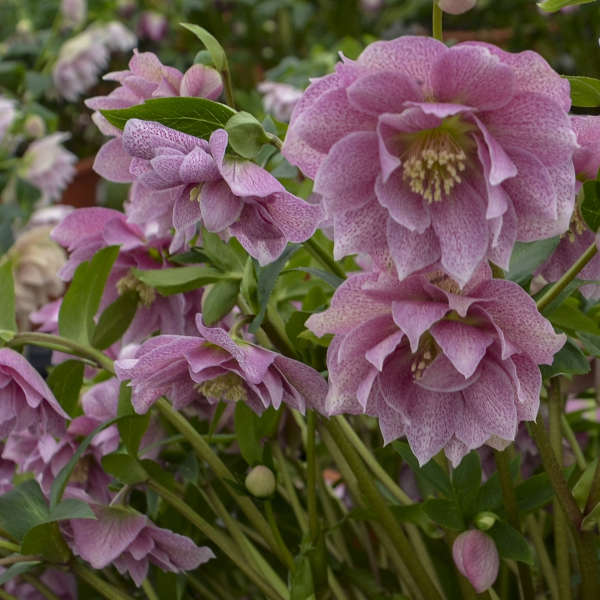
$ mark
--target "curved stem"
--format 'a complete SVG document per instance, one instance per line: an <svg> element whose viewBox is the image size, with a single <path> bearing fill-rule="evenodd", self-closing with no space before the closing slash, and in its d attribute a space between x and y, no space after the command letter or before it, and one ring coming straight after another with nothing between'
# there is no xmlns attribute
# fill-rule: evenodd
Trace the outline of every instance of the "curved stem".
<svg viewBox="0 0 600 600"><path fill-rule="evenodd" d="M265 503L265 510L270 527L279 547L281 554L285 557L287 566L290 571L294 571L294 560L292 555L288 549L281 535L273 510L271 501L267 500Z"/></svg>
<svg viewBox="0 0 600 600"><path fill-rule="evenodd" d="M587 462L575 435L565 415L561 413L560 418L560 422L563 434L566 439L569 443L575 457L578 466L583 472L587 467Z"/></svg>
<svg viewBox="0 0 600 600"><path fill-rule="evenodd" d="M556 575L545 544L541 530L534 515L531 514L526 517L526 525L533 543L536 553L540 563L541 571L547 583L552 600L560 600L558 585Z"/></svg>
<svg viewBox="0 0 600 600"><path fill-rule="evenodd" d="M433 0L432 27L432 36L439 41L443 41L443 12L439 6L437 0Z"/></svg>
<svg viewBox="0 0 600 600"><path fill-rule="evenodd" d="M319 535L319 524L317 510L316 481L317 473L315 447L316 425L316 416L314 411L310 410L307 413L307 428L306 449L307 471L307 504L308 510L311 541L315 542Z"/></svg>
<svg viewBox="0 0 600 600"><path fill-rule="evenodd" d="M346 279L346 273L329 255L320 245L317 241L312 238L307 240L303 244L304 248L327 269L335 275L343 280Z"/></svg>
<svg viewBox="0 0 600 600"><path fill-rule="evenodd" d="M72 572L96 590L101 595L108 600L134 600L131 596L123 592L119 589L101 578L93 571L81 563L74 562L71 565Z"/></svg>
<svg viewBox="0 0 600 600"><path fill-rule="evenodd" d="M11 565L22 562L26 562L39 561L41 556L37 555L24 555L18 554L20 555L16 555L0 558L0 566Z"/></svg>
<svg viewBox="0 0 600 600"><path fill-rule="evenodd" d="M148 600L160 600L158 596L152 586L149 580L146 577L142 583L142 588Z"/></svg>
<svg viewBox="0 0 600 600"><path fill-rule="evenodd" d="M598 249L594 241L579 258L565 273L559 280L555 282L541 298L537 301L536 306L540 312L559 295L562 290L566 287L597 253Z"/></svg>
<svg viewBox="0 0 600 600"><path fill-rule="evenodd" d="M40 580L33 576L28 573L24 573L19 576L23 581L25 581L35 588L41 594L48 600L61 600L57 594L52 590L44 583Z"/></svg>

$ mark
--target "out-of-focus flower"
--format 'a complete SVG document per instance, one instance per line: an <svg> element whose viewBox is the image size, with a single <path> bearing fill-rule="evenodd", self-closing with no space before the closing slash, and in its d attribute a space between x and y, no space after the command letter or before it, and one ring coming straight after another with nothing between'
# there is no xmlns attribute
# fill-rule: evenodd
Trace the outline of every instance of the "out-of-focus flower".
<svg viewBox="0 0 600 600"><path fill-rule="evenodd" d="M384 0L360 0L360 7L363 12L368 13L376 13L382 8Z"/></svg>
<svg viewBox="0 0 600 600"><path fill-rule="evenodd" d="M497 549L491 537L479 530L469 530L460 534L453 543L452 553L455 564L460 573L468 579L477 593L481 593L490 588L493 584L497 577L499 568L499 557Z"/></svg>
<svg viewBox="0 0 600 600"><path fill-rule="evenodd" d="M321 196L326 211L333 221L335 258L366 251L381 269L387 269L392 259L400 279L438 262L461 287L465 285L481 261L487 258L507 270L514 243L551 237L566 231L575 201L575 177L572 158L577 142L568 114L570 103L569 85L538 54L528 51L513 55L489 44L470 42L449 47L431 38L409 36L370 44L355 61L344 58L334 73L313 81L294 110L283 148L285 157L315 181L314 191Z"/></svg>
<svg viewBox="0 0 600 600"><path fill-rule="evenodd" d="M519 421L536 419L541 381L538 364L551 364L554 355L564 344L565 336L555 334L551 324L539 314L531 297L513 282L491 279L488 265L482 267L461 293L458 284L439 271L410 277L401 282L386 273L367 273L350 276L335 292L330 308L309 318L305 325L317 335L336 334L328 349L329 393L320 410L327 415L345 413L365 413L377 416L385 443L405 435L420 464L424 464L442 449L455 466L467 452L486 443L496 447L514 439Z"/></svg>
<svg viewBox="0 0 600 600"><path fill-rule="evenodd" d="M85 22L87 14L87 0L61 0L61 14L66 26L75 28L81 25Z"/></svg>
<svg viewBox="0 0 600 600"><path fill-rule="evenodd" d="M23 127L24 131L26 135L32 138L40 138L45 135L46 131L46 127L45 122L41 116L36 114L28 116L25 121Z"/></svg>
<svg viewBox="0 0 600 600"><path fill-rule="evenodd" d="M17 323L20 330L30 330L29 315L57 297L61 296L64 290L64 284L57 274L66 261L66 255L63 249L49 237L52 226L43 225L26 230L19 235L7 254L12 263L15 288L15 299Z"/></svg>
<svg viewBox="0 0 600 600"><path fill-rule="evenodd" d="M140 38L146 38L158 43L166 36L168 29L168 21L165 15L154 11L144 11L140 16L138 24L137 33Z"/></svg>
<svg viewBox="0 0 600 600"><path fill-rule="evenodd" d="M165 394L178 410L196 401L206 401L213 403L220 401L238 402L243 401L258 413L272 405L276 410L283 402L302 412L308 407L318 407L323 404L327 390L327 385L319 373L305 364L241 340L234 341L223 328L215 327L211 328L204 326L200 313L195 319L200 336L157 336L142 344L133 358L115 361L115 369L120 380L131 380L133 406L138 413L145 413L160 396Z"/></svg>
<svg viewBox="0 0 600 600"><path fill-rule="evenodd" d="M40 426L42 431L59 434L64 430L64 420L69 418L57 401L49 387L37 372L22 355L9 348L1 348L0 353L0 438L6 437L9 433L23 431L34 425Z"/></svg>
<svg viewBox="0 0 600 600"><path fill-rule="evenodd" d="M119 21L113 21L98 27L98 34L102 41L109 51L116 52L124 52L129 51L137 44L137 39L134 33L132 32Z"/></svg>
<svg viewBox="0 0 600 600"><path fill-rule="evenodd" d="M5 459L1 457L4 447L4 443L0 441L0 496L14 487L12 481L15 471L15 464L11 461Z"/></svg>
<svg viewBox="0 0 600 600"><path fill-rule="evenodd" d="M461 14L467 12L475 6L477 0L438 0L438 5L444 12L455 15Z"/></svg>
<svg viewBox="0 0 600 600"><path fill-rule="evenodd" d="M0 96L0 144L12 124L16 116L16 112L13 100Z"/></svg>
<svg viewBox="0 0 600 600"><path fill-rule="evenodd" d="M206 546L198 547L190 538L156 526L144 515L129 509L117 506L108 507L91 505L98 519L74 519L70 521L73 533L73 550L96 569L101 569L112 563L120 573L128 572L138 588L147 576L149 564L154 564L164 571L179 572L193 570L214 557L212 550Z"/></svg>
<svg viewBox="0 0 600 600"><path fill-rule="evenodd" d="M75 576L67 572L56 569L46 569L39 578L41 582L47 586L60 600L77 600L77 582ZM43 594L31 584L21 580L18 576L12 578L3 585L3 589L8 593L20 600L46 600L48 596ZM4 572L5 568L0 566L0 573Z"/></svg>
<svg viewBox="0 0 600 600"><path fill-rule="evenodd" d="M277 120L285 122L289 121L295 106L303 94L303 91L288 84L269 81L265 81L258 84L258 90L263 96L263 102L265 110L273 115Z"/></svg>
<svg viewBox="0 0 600 600"><path fill-rule="evenodd" d="M19 169L20 176L39 189L42 194L40 204L47 204L59 198L62 192L75 175L75 168L76 156L63 147L62 143L69 138L69 134L62 132L57 132L31 143L22 158L22 163Z"/></svg>

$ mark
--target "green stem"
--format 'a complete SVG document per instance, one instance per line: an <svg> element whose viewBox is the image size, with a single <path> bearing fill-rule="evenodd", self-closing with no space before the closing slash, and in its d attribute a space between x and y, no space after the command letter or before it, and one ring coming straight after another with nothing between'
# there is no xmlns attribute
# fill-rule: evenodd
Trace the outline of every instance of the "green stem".
<svg viewBox="0 0 600 600"><path fill-rule="evenodd" d="M304 248L319 262L327 269L335 275L343 280L346 279L346 273L329 255L320 245L317 241L312 238L307 240L303 244Z"/></svg>
<svg viewBox="0 0 600 600"><path fill-rule="evenodd" d="M166 502L190 522L224 552L248 577L260 589L272 600L281 600L282 596L275 591L270 585L265 582L264 577L252 569L248 564L245 556L239 553L237 548L226 535L211 525L197 513L177 495L153 480L147 482L148 487L154 491Z"/></svg>
<svg viewBox="0 0 600 600"><path fill-rule="evenodd" d="M281 553L285 558L289 571L294 571L294 559L281 535L272 506L271 500L267 500L265 503L265 510L268 522L274 537L279 547Z"/></svg>
<svg viewBox="0 0 600 600"><path fill-rule="evenodd" d="M221 72L223 80L224 86L224 91L226 103L232 108L235 109L235 103L231 73L227 63Z"/></svg>
<svg viewBox="0 0 600 600"><path fill-rule="evenodd" d="M587 463L580 446L573 431L568 422L565 415L561 413L560 418L560 422L563 434L567 440L575 456L578 467L583 471L587 468Z"/></svg>
<svg viewBox="0 0 600 600"><path fill-rule="evenodd" d="M123 592L116 587L102 579L93 571L81 563L73 562L71 565L71 571L93 588L105 598L108 600L134 600L131 596Z"/></svg>
<svg viewBox="0 0 600 600"><path fill-rule="evenodd" d="M20 546L17 544L8 541L3 539L0 539L0 548L6 549L13 552L20 552Z"/></svg>
<svg viewBox="0 0 600 600"><path fill-rule="evenodd" d="M141 586L148 599L149 600L160 600L158 596L152 586L149 580L147 578L143 581Z"/></svg>
<svg viewBox="0 0 600 600"><path fill-rule="evenodd" d="M26 562L39 561L41 556L37 555L22 555L18 555L8 556L0 559L0 566L11 565L22 562Z"/></svg>
<svg viewBox="0 0 600 600"><path fill-rule="evenodd" d="M310 410L307 413L307 432L306 449L307 471L307 503L309 519L309 526L311 541L314 542L319 538L319 524L317 510L316 479L317 475L315 442L316 432L316 416L314 411Z"/></svg>
<svg viewBox="0 0 600 600"><path fill-rule="evenodd" d="M600 501L600 458L596 465L594 476L586 504L585 510L585 514L588 514Z"/></svg>
<svg viewBox="0 0 600 600"><path fill-rule="evenodd" d="M19 600L17 597L7 592L6 592L0 588L0 599L3 600Z"/></svg>
<svg viewBox="0 0 600 600"><path fill-rule="evenodd" d="M256 529L262 536L282 562L286 564L285 558L281 554L267 522L250 498L238 494L235 490L231 489L227 481L235 481L235 477L226 466L212 450L205 440L188 421L185 417L174 409L165 398L160 398L155 404L161 413L186 439L201 460L205 461L215 474L226 486L233 498Z"/></svg>
<svg viewBox="0 0 600 600"><path fill-rule="evenodd" d="M201 582L193 576L187 574L186 578L188 582L195 590L201 594L201 596L207 600L219 600L219 598Z"/></svg>
<svg viewBox="0 0 600 600"><path fill-rule="evenodd" d="M540 312L559 295L562 290L568 285L596 254L598 250L595 242L593 242L579 258L564 274L559 280L554 283L550 289L537 301L536 306Z"/></svg>
<svg viewBox="0 0 600 600"><path fill-rule="evenodd" d="M494 451L495 458L501 486L504 503L509 522L515 530L521 533L521 526L517 503L509 466L507 451L500 452ZM525 600L534 600L535 596L530 568L525 563L519 562L517 563L523 598Z"/></svg>
<svg viewBox="0 0 600 600"><path fill-rule="evenodd" d="M25 332L16 334L7 344L10 347L21 346L26 344L47 347L51 349L59 349L67 353L90 359L110 373L114 375L114 366L112 360L97 349L79 343L64 337L56 335L38 332Z"/></svg>
<svg viewBox="0 0 600 600"><path fill-rule="evenodd" d="M28 573L23 573L18 576L23 580L27 582L38 591L48 600L61 600L57 594L56 594L44 583Z"/></svg>
<svg viewBox="0 0 600 600"><path fill-rule="evenodd" d="M548 554L540 528L534 515L531 514L526 517L526 525L533 543L536 553L540 563L541 572L546 580L552 600L560 600L560 596L557 579L552 563Z"/></svg>
<svg viewBox="0 0 600 600"><path fill-rule="evenodd" d="M425 597L429 600L441 600L439 593L422 565L416 557L410 543L397 520L378 490L368 470L353 446L346 436L336 417L325 421L325 426L347 461L358 482L359 486L372 510L377 514L378 518L390 537L394 545Z"/></svg>
<svg viewBox="0 0 600 600"><path fill-rule="evenodd" d="M443 11L439 6L437 0L433 0L432 27L432 36L439 41L443 41Z"/></svg>

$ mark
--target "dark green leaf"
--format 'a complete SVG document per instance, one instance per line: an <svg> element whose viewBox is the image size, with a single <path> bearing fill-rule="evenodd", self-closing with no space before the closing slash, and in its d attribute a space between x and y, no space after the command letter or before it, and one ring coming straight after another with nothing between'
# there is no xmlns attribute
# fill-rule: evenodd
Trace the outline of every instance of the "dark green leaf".
<svg viewBox="0 0 600 600"><path fill-rule="evenodd" d="M25 573L29 571L42 563L38 561L28 561L26 562L22 562L11 565L7 570L0 574L0 586L2 586L13 578L21 574Z"/></svg>
<svg viewBox="0 0 600 600"><path fill-rule="evenodd" d="M240 281L226 280L214 284L202 300L202 316L204 324L208 326L214 325L229 313L233 308L237 301L240 285Z"/></svg>
<svg viewBox="0 0 600 600"><path fill-rule="evenodd" d="M398 520L402 522L410 522L424 527L432 522L425 512L423 503L418 504L400 505L390 506L390 509Z"/></svg>
<svg viewBox="0 0 600 600"><path fill-rule="evenodd" d="M95 519L96 517L88 504L81 500L74 498L68 498L63 500L50 511L48 518L49 521L59 521L69 519Z"/></svg>
<svg viewBox="0 0 600 600"><path fill-rule="evenodd" d="M551 322L554 325L566 330L583 331L600 336L600 330L595 321L583 313L578 307L577 302L571 302L572 298L561 305L550 313L545 315Z"/></svg>
<svg viewBox="0 0 600 600"><path fill-rule="evenodd" d="M6 531L18 541L22 541L26 533L33 527L47 521L49 513L47 502L37 481L29 479L11 490L0 496L0 527Z"/></svg>
<svg viewBox="0 0 600 600"><path fill-rule="evenodd" d="M116 452L102 457L102 466L106 472L125 484L134 485L144 482L148 479L148 475L138 461L130 455L122 453Z"/></svg>
<svg viewBox="0 0 600 600"><path fill-rule="evenodd" d="M150 412L139 416L134 410L131 401L132 388L124 383L121 383L119 391L118 407L117 416L124 417L117 425L121 439L127 450L133 457L137 456L138 451L141 440L147 429L150 419Z"/></svg>
<svg viewBox="0 0 600 600"><path fill-rule="evenodd" d="M533 565L533 554L530 546L526 539L512 527L503 521L498 520L493 527L485 532L493 538L501 558L511 559Z"/></svg>
<svg viewBox="0 0 600 600"><path fill-rule="evenodd" d="M84 370L84 366L83 362L74 359L70 359L59 364L52 369L47 381L49 386L63 409L72 417L76 417L80 390L83 383Z"/></svg>
<svg viewBox="0 0 600 600"><path fill-rule="evenodd" d="M201 250L209 262L218 269L222 271L238 272L242 270L248 255L234 238L225 243L218 234L209 232L203 228L202 235L202 246Z"/></svg>
<svg viewBox="0 0 600 600"><path fill-rule="evenodd" d="M100 303L105 284L113 264L119 252L119 246L111 246L98 251L91 260L82 263L78 266L72 281L63 299L59 314L59 329L60 335L84 344L90 345L94 330L94 318Z"/></svg>
<svg viewBox="0 0 600 600"><path fill-rule="evenodd" d="M248 256L243 272L240 288L240 292L243 298L248 304L250 308L253 312L258 312L258 307L257 286L256 275L252 258Z"/></svg>
<svg viewBox="0 0 600 600"><path fill-rule="evenodd" d="M519 283L525 282L536 270L555 250L560 240L559 236L533 242L517 242L514 247L511 257L509 269L506 278Z"/></svg>
<svg viewBox="0 0 600 600"><path fill-rule="evenodd" d="M170 295L179 293L189 291L220 280L228 279L231 277L211 267L199 266L189 266L174 268L144 270L138 269L133 269L133 273L138 280L156 289L161 295Z"/></svg>
<svg viewBox="0 0 600 600"><path fill-rule="evenodd" d="M480 488L478 492L477 497L475 512L490 511L496 510L502 506L503 500L503 496L498 473L496 471Z"/></svg>
<svg viewBox="0 0 600 600"><path fill-rule="evenodd" d="M459 508L455 500L433 498L426 501L423 507L424 511L429 518L443 527L456 530L461 530L465 528L465 524Z"/></svg>
<svg viewBox="0 0 600 600"><path fill-rule="evenodd" d="M262 146L269 141L269 140L262 126L254 116L244 111L235 114L230 118L225 127L229 137L228 140L230 145L236 153L245 158L250 159L255 157L259 152Z"/></svg>
<svg viewBox="0 0 600 600"><path fill-rule="evenodd" d="M463 458L461 462L452 474L452 482L461 506L463 510L467 513L471 512L477 497L477 493L480 487L482 473L479 454L475 451L472 451Z"/></svg>
<svg viewBox="0 0 600 600"><path fill-rule="evenodd" d="M227 70L227 61L226 54L223 48L216 38L205 29L197 25L189 23L181 23L180 25L194 34L204 45L210 54L213 64L218 71L222 71Z"/></svg>
<svg viewBox="0 0 600 600"><path fill-rule="evenodd" d="M100 350L104 350L120 339L131 323L136 313L139 299L138 294L134 291L127 291L110 304L101 314L95 329L92 339L92 345Z"/></svg>
<svg viewBox="0 0 600 600"><path fill-rule="evenodd" d="M109 122L122 130L129 119L137 119L157 122L171 128L199 138L208 139L215 129L223 128L235 111L226 105L203 98L197 97L172 97L170 98L158 98L147 100L142 104L123 109L100 110L100 111Z"/></svg>
<svg viewBox="0 0 600 600"><path fill-rule="evenodd" d="M70 551L60 532L58 525L55 521L51 523L43 523L32 528L25 536L21 545L21 553L28 555L41 555L47 562L54 563L67 563L72 556Z"/></svg>
<svg viewBox="0 0 600 600"><path fill-rule="evenodd" d="M238 402L235 407L234 422L236 437L242 456L247 463L251 466L262 463L263 455L263 449L260 443L258 416L243 402Z"/></svg>
<svg viewBox="0 0 600 600"><path fill-rule="evenodd" d="M600 182L596 181L588 181L584 183L583 188L584 197L580 207L581 216L590 229L594 232L597 232L600 227Z"/></svg>
<svg viewBox="0 0 600 600"><path fill-rule="evenodd" d="M584 508L587 502L592 483L593 483L598 460L597 458L588 464L585 470L581 475L575 484L572 489L572 494L580 509Z"/></svg>
<svg viewBox="0 0 600 600"><path fill-rule="evenodd" d="M549 481L546 473L532 476L528 479L522 482L516 486L515 491L518 506L519 510L526 513L542 507L552 500L554 493L553 489Z"/></svg>
<svg viewBox="0 0 600 600"><path fill-rule="evenodd" d="M317 277L328 283L331 287L336 288L343 282L343 279L334 274L330 272L319 269L308 267L298 267L290 270L296 271L300 271L308 273Z"/></svg>
<svg viewBox="0 0 600 600"><path fill-rule="evenodd" d="M600 335L596 335L583 332L578 332L578 338L583 344L586 351L593 356L600 357Z"/></svg>
<svg viewBox="0 0 600 600"><path fill-rule="evenodd" d="M592 2L595 0L546 0L537 5L547 12L554 12L568 6L573 6ZM588 106L584 104L579 104L573 103L577 106ZM569 80L573 78L568 77Z"/></svg>
<svg viewBox="0 0 600 600"><path fill-rule="evenodd" d="M0 267L0 306L3 308L0 312L0 331L13 332L17 332L17 327L15 313L15 301L14 284L12 268L12 262L8 259Z"/></svg>
<svg viewBox="0 0 600 600"><path fill-rule="evenodd" d="M541 364L540 369L544 378L548 378L557 375L564 375L571 376L575 374L584 374L590 371L590 365L588 360L578 347L569 339L568 339L562 349L554 356L554 360L551 366Z"/></svg>

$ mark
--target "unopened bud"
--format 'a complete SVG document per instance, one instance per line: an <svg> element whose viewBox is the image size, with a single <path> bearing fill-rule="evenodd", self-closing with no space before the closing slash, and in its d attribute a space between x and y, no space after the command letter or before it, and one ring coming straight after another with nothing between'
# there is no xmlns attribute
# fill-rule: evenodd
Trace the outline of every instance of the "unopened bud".
<svg viewBox="0 0 600 600"><path fill-rule="evenodd" d="M245 481L245 485L248 491L254 496L260 498L265 498L271 496L274 492L276 488L276 481L273 472L267 467L263 465L258 465L251 470L246 477Z"/></svg>
<svg viewBox="0 0 600 600"><path fill-rule="evenodd" d="M45 123L43 119L40 115L33 114L28 116L25 121L24 125L24 129L27 136L33 138L40 138L44 136L46 132L46 127Z"/></svg>
<svg viewBox="0 0 600 600"><path fill-rule="evenodd" d="M468 579L477 593L481 593L490 588L496 579L499 568L499 556L493 539L486 534L478 530L469 530L460 534L453 543L452 553L455 564L460 573Z"/></svg>
<svg viewBox="0 0 600 600"><path fill-rule="evenodd" d="M438 0L438 5L444 12L455 15L461 14L466 12L474 7L476 3L476 0Z"/></svg>
<svg viewBox="0 0 600 600"><path fill-rule="evenodd" d="M486 531L493 527L498 517L497 515L491 512L486 511L478 513L475 517L474 522L477 528L482 531Z"/></svg>

